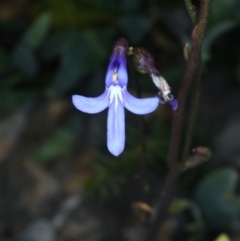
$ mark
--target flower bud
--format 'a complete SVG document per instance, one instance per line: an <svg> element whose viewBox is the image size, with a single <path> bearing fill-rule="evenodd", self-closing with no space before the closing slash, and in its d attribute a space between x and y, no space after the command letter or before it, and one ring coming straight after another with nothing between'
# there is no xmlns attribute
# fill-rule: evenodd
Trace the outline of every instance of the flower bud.
<svg viewBox="0 0 240 241"><path fill-rule="evenodd" d="M132 55L134 64L137 69L140 73L147 73L150 75L159 75L159 73L155 67L154 65L154 61L152 56L150 53L150 52L143 48L133 48L132 51Z"/></svg>
<svg viewBox="0 0 240 241"><path fill-rule="evenodd" d="M158 95L161 103L166 103L168 102L171 106L173 111L177 110L178 106L177 99L176 101L171 93L171 89L168 84L166 80L163 78L155 67L154 62L154 60L150 52L143 48L131 48L131 56L132 54L134 64L137 69L140 73L148 73L152 79L152 80L155 85L159 90L159 91Z"/></svg>

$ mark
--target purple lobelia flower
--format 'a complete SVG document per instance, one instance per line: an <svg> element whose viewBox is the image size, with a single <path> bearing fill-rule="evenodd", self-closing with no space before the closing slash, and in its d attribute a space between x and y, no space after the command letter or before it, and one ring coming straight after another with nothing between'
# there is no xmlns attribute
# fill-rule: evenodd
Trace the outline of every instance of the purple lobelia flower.
<svg viewBox="0 0 240 241"><path fill-rule="evenodd" d="M72 100L75 107L79 110L86 113L92 114L100 112L109 107L108 111L107 126L107 146L109 150L113 155L117 156L121 154L124 149L125 143L125 122L124 107L133 113L141 115L147 114L154 111L158 107L159 101L158 97L147 98L141 99L136 98L130 94L127 90L128 77L126 63L126 54L128 47L128 42L124 39L119 39L116 44L113 51L108 68L105 81L106 87L104 93L98 97L94 98L88 98L83 96L77 95L72 95Z"/></svg>

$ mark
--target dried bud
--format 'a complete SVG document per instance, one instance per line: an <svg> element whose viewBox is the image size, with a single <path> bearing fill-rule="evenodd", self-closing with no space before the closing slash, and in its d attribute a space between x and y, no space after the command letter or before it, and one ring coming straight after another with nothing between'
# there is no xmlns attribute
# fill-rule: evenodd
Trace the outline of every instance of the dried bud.
<svg viewBox="0 0 240 241"><path fill-rule="evenodd" d="M138 211L143 211L151 213L153 210L151 206L148 206L150 205L144 202L138 201L137 201L132 204L132 208L137 212Z"/></svg>
<svg viewBox="0 0 240 241"><path fill-rule="evenodd" d="M154 60L151 54L146 49L142 48L131 48L131 54L133 57L133 61L135 66L140 73L148 73L151 77L155 85L159 90L159 91L158 95L161 103L167 103L167 102L172 106L172 110L174 111L178 108L178 104L176 100L174 99L172 93L171 95L171 90L166 80L160 74L154 65Z"/></svg>
<svg viewBox="0 0 240 241"><path fill-rule="evenodd" d="M159 75L159 73L155 67L154 65L154 61L152 56L146 49L142 48L135 48L131 50L133 51L132 52L133 60L135 66L140 73L147 73L150 75Z"/></svg>
<svg viewBox="0 0 240 241"><path fill-rule="evenodd" d="M201 155L207 158L211 158L212 154L211 150L209 148L200 146L195 148L194 147L193 152L196 154Z"/></svg>

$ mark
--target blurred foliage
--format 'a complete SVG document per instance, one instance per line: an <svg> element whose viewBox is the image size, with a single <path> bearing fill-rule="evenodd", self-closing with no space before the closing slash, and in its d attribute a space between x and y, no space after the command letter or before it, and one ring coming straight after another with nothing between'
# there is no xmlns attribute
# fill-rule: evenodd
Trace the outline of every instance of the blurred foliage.
<svg viewBox="0 0 240 241"><path fill-rule="evenodd" d="M91 198L97 198L100 200L107 200L113 197L119 197L122 192L122 188L126 185L130 178L132 173L136 168L138 158L131 158L132 156L131 154L125 155L122 157L120 161L111 160L108 156L100 153L96 153L97 159L92 158L90 159L86 158L84 161L85 166L87 167L91 174L90 176L87 176L83 179L85 188L89 193Z"/></svg>
<svg viewBox="0 0 240 241"><path fill-rule="evenodd" d="M45 142L36 150L33 153L30 157L30 160L34 162L39 164L43 164L44 162L48 162L54 159L67 152L72 145L75 139L78 132L76 132L76 128L71 128L68 126L66 127L58 130L51 134Z"/></svg>
<svg viewBox="0 0 240 241"><path fill-rule="evenodd" d="M32 24L23 36L22 39L22 43L32 49L36 49L45 39L47 35L51 25L51 15L46 13L44 14L43 14Z"/></svg>
<svg viewBox="0 0 240 241"><path fill-rule="evenodd" d="M37 0L29 3L25 9L20 11L9 20L0 22L0 116L4 117L25 105L53 100L66 99L71 102L71 94L80 94L90 96L96 96L103 92L105 73L112 49L117 38L124 37L128 39L130 46L137 46L146 48L153 54L157 68L169 83L175 96L186 66L182 53L182 48L185 43L190 41L190 33L192 26L182 1L126 0ZM54 127L36 147L30 150L28 160L37 165L46 166L74 149L76 144L81 143L82 146L78 148L77 157L83 165L79 185L83 185L89 196L102 200L119 197L132 180L133 175L138 172L140 158L142 154L139 119L126 111L127 140L125 152L117 160L106 151L105 122L101 121L101 116L92 124L92 116L88 117L72 108L69 119ZM186 198L177 198L170 209L175 214L190 210L194 220L186 224L186 230L196 236L205 230L219 229L240 218L239 198L234 189L238 181L238 171L229 167L216 171L221 164L211 161L199 171L187 172L187 184L180 187ZM234 89L229 90L230 94L237 92L239 96L240 58L239 34L240 16L240 2L236 0L213 0L211 6L205 39L203 45L204 75L210 76L205 83L213 99L207 99L204 92L202 113L211 112L208 108L215 99L214 94L223 83L214 76L216 71L222 76L226 75L227 86L234 82ZM170 128L172 114L169 106L165 105L161 107L152 115L145 118L146 129L145 134L147 168L159 178L165 177L168 165L167 160L169 144ZM200 118L194 137L194 146L211 144L212 125L227 117L226 113L223 118L218 116L210 123ZM130 65L128 89L135 94L134 75L139 80L143 96L153 96L158 92L147 75L133 74ZM227 92L223 88L222 96L216 100L220 102ZM96 132L94 128L103 130L91 137L90 133ZM220 108L225 104L230 108L232 103L221 102ZM152 183L152 189L159 191L159 188ZM91 141L98 143L91 146Z"/></svg>
<svg viewBox="0 0 240 241"><path fill-rule="evenodd" d="M230 222L234 221L239 217L240 213L240 198L234 194L235 189L238 179L238 174L235 170L231 169L224 169L213 173L206 177L199 185L196 190L195 197L197 203L201 209L204 218L207 224L211 228L217 228L225 226Z"/></svg>
<svg viewBox="0 0 240 241"><path fill-rule="evenodd" d="M240 24L240 5L239 1L233 0L228 1L220 0L215 0L211 2L210 11L208 20L207 31L204 41L202 49L202 52L203 60L207 61L210 57L211 52L211 48L214 42L215 41L222 35L231 30L235 27Z"/></svg>
<svg viewBox="0 0 240 241"><path fill-rule="evenodd" d="M204 237L204 234L206 231L205 223L204 223L201 212L199 208L196 203L192 201L187 199L183 199L179 198L179 199L174 200L170 208L170 213L175 214L180 214L187 210L188 211L190 211L192 218L192 220L186 223L184 229L185 227L185 231L189 233L189 235L193 236L195 239L200 240Z"/></svg>
<svg viewBox="0 0 240 241"><path fill-rule="evenodd" d="M219 237L216 237L218 238L213 241L231 241L229 237L227 236L229 235L224 234L220 234Z"/></svg>

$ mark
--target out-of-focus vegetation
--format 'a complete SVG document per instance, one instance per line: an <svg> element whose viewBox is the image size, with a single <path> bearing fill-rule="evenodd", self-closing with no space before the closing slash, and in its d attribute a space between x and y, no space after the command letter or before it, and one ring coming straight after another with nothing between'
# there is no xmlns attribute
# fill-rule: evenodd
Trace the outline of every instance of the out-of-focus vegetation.
<svg viewBox="0 0 240 241"><path fill-rule="evenodd" d="M118 37L125 37L131 46L145 47L153 54L156 66L172 88L172 92L177 96L179 86L186 67L186 63L183 56L183 45L189 43L192 24L184 5L184 1L130 0L8 0L0 2L0 188L0 240L40 240L44 241L65 240L93 240L136 240L140 232L136 227L140 214L133 214L132 205L142 199L139 177L141 175L142 145L141 125L138 117L126 112L126 147L124 153L118 158L113 157L106 149L106 112L95 115L87 115L74 109L71 102L71 94L97 96L103 92L106 71L111 52ZM213 156L207 163L185 172L181 177L170 210L170 216L159 233L159 240L221 240L221 234L225 231L231 240L240 240L240 204L239 193L240 137L240 2L236 0L212 0L202 53L203 62L202 87L199 110L192 148L205 145L211 149ZM145 154L147 174L150 188L149 200L153 210L158 199L167 170L167 160L172 114L169 105L159 106L157 111L145 118L145 139L147 150ZM149 76L136 73L129 58L129 91L136 95L136 85L134 79L138 78L143 96L153 96L158 93ZM200 5L197 0L193 4Z"/></svg>

